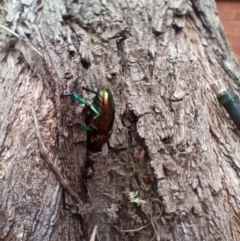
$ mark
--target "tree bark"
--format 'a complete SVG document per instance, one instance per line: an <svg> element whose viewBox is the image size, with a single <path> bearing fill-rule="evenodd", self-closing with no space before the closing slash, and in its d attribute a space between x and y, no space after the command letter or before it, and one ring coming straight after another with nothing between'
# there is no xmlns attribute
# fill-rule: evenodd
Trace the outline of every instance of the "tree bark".
<svg viewBox="0 0 240 241"><path fill-rule="evenodd" d="M153 240L161 241L174 240L240 240L239 199L240 138L239 133L226 112L218 103L210 86L216 80L223 79L239 95L239 68L227 41L213 0L125 1L65 1L61 0L49 1L25 0L21 1L1 1L1 24L14 32L1 28L0 33L0 100L0 240L8 241L13 240L47 241L76 240L89 241L94 226L98 226L95 240L138 240L142 241ZM82 91L81 87L85 85L95 87L108 86L112 91L116 106L116 114L112 137L109 141L108 152L90 153L86 148L86 132L80 128L68 126L69 122L85 122L86 108L69 97L61 97L62 93L76 92L91 101L92 95ZM66 181L70 184L71 190L67 192ZM55 168L49 168L53 163Z"/></svg>

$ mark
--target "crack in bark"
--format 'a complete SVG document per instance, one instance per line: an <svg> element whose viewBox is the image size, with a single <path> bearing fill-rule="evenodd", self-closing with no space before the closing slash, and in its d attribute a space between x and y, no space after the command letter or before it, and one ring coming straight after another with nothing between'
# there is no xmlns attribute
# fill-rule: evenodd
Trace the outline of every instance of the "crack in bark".
<svg viewBox="0 0 240 241"><path fill-rule="evenodd" d="M45 145L44 144L40 133L39 126L35 111L33 108L32 111L34 120L34 124L37 138L38 140L40 151L40 153L43 159L54 174L56 177L59 183L66 192L74 199L79 203L83 203L82 202L75 191L72 189L67 180L63 178L58 170L52 162L49 157L49 152Z"/></svg>

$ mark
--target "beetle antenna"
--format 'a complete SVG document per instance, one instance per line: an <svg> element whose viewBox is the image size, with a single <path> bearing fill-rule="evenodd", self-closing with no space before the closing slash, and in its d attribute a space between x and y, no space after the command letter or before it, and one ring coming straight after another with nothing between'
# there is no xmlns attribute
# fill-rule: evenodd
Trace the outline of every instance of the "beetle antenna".
<svg viewBox="0 0 240 241"><path fill-rule="evenodd" d="M94 90L87 87L83 86L82 89L88 92L94 93L97 94L98 92Z"/></svg>

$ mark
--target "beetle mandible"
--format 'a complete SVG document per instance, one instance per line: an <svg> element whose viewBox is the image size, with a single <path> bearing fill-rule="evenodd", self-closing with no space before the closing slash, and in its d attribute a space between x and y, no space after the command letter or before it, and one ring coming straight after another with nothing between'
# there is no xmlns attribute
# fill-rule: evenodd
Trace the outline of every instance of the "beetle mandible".
<svg viewBox="0 0 240 241"><path fill-rule="evenodd" d="M86 117L86 124L80 123L74 123L70 126L77 124L85 130L87 131L87 139L88 149L96 150L102 147L102 145L108 141L112 133L113 126L115 117L115 105L114 101L113 96L109 88L105 87L100 88L96 91L87 87L82 87L82 89L88 92L94 93L95 95L91 104L88 104L86 100L75 92L68 94L63 94L63 96L71 96L78 100L79 102L83 104L89 108L90 112Z"/></svg>

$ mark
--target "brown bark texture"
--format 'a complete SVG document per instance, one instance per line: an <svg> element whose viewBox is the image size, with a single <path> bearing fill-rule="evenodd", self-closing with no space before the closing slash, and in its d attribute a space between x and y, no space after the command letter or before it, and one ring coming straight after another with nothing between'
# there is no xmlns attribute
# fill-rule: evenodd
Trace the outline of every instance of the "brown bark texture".
<svg viewBox="0 0 240 241"><path fill-rule="evenodd" d="M0 4L0 209L0 240L45 241L89 241L93 230L97 226L95 241L153 241L182 240L187 241L240 240L240 171L240 142L239 133L226 112L219 104L210 86L215 80L222 79L239 95L239 68L228 44L213 0L125 0L88 0L82 1L68 0L24 0L20 1L2 0ZM70 97L61 97L62 93L76 92L90 102L94 95L83 91L82 86L109 87L113 94L116 106L116 113L112 136L109 141L107 150L93 154L86 149L86 131L76 126L69 127L69 122L85 122L87 108ZM11 29L12 33L1 26Z"/></svg>

